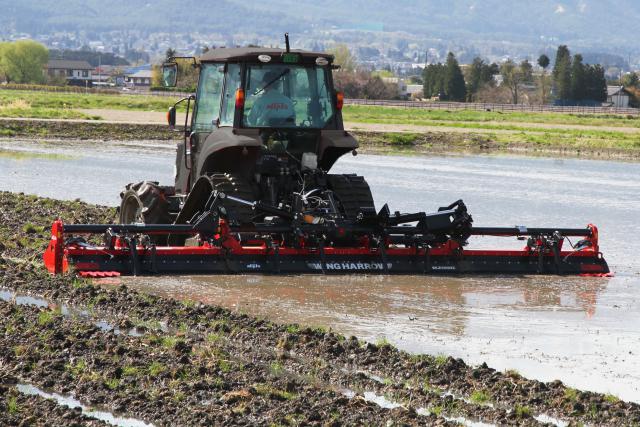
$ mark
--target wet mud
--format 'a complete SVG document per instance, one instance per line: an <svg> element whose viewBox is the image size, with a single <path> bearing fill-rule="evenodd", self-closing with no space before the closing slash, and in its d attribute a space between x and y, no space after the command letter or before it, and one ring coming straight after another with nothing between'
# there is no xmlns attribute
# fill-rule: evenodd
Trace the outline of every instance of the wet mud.
<svg viewBox="0 0 640 427"><path fill-rule="evenodd" d="M30 384L47 393L73 397L87 407L146 424L169 425L451 425L480 423L507 425L587 424L592 425L632 425L640 423L640 406L611 396L568 388L559 381L546 383L527 379L514 372L498 372L484 365L471 367L462 360L444 356L414 355L400 351L386 342L371 343L323 329L294 324L281 324L214 306L147 295L120 285L106 287L70 276L51 277L41 268L38 257L49 238L44 226L60 215L65 220L105 222L114 218L114 209L75 202L65 202L0 192L0 288L5 290L0 302L0 366L2 404L37 409L22 412L0 410L0 425L56 425L61 417L77 417L61 424L100 425L98 421L88 421L82 413L41 397L27 396L15 384Z"/></svg>
<svg viewBox="0 0 640 427"><path fill-rule="evenodd" d="M183 134L169 130L166 125L146 124L106 123L78 121L48 120L21 120L1 119L0 124L0 135L15 137L33 137L55 139L100 140L113 140L117 141L128 140L159 140L159 141L180 139Z"/></svg>

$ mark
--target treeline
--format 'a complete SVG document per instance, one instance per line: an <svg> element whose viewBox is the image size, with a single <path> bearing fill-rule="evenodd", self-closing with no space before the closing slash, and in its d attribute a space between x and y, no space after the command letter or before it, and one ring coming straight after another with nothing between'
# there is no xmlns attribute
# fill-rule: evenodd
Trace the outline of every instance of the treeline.
<svg viewBox="0 0 640 427"><path fill-rule="evenodd" d="M51 49L49 52L50 59L56 59L75 60L86 61L92 66L97 67L100 65L123 66L129 66L129 62L125 59L112 53L104 53L86 49L78 50L71 50L67 49L63 50L55 49Z"/></svg>
<svg viewBox="0 0 640 427"><path fill-rule="evenodd" d="M600 64L594 65L584 64L582 54L577 54L572 57L570 51L567 46L563 45L558 47L553 73L553 86L556 99L558 103L567 104L579 104L593 102L603 102L607 100L607 83L604 69Z"/></svg>
<svg viewBox="0 0 640 427"><path fill-rule="evenodd" d="M461 67L453 53L449 53L445 63L430 64L423 70L423 93L425 98L459 102L510 102L516 104L523 102L544 104L554 97L556 102L567 105L584 104L597 104L607 100L607 83L603 66L584 64L582 55L578 54L572 57L567 46L559 46L555 64L551 77L546 74L551 60L545 55L541 55L537 62L542 72L534 75L533 65L527 59L519 63L508 60L499 65L495 63L490 64L479 58L475 58L471 64Z"/></svg>
<svg viewBox="0 0 640 427"><path fill-rule="evenodd" d="M14 42L0 42L0 82L15 83L33 83L37 84L45 82L45 78L44 69L48 61L49 55L48 50L42 44L29 40L22 40Z"/></svg>

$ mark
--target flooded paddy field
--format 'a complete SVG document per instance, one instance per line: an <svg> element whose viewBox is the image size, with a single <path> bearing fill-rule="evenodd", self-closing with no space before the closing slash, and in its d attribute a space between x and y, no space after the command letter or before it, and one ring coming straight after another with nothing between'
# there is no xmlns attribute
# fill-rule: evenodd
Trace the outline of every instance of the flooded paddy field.
<svg viewBox="0 0 640 427"><path fill-rule="evenodd" d="M577 394L567 388L540 391L543 403L531 403L533 392L525 399L502 397L502 391L484 382L451 388L450 370L484 378L483 368L467 368L443 356L433 358L431 368L446 366L446 379L440 386L437 371L432 371L428 387L422 387L421 403L411 407L439 412L438 422L455 422L456 412L465 419L507 423L509 411L498 413L500 404L481 417L473 416L491 408L471 400L473 389L486 390L492 402L502 401L515 415L517 407L537 407L526 423L541 423L545 416L572 420L570 413L588 413L593 396L602 396L598 402L618 402L614 396L640 403L640 366L635 361L640 350L640 258L640 244L633 236L640 207L640 164L498 156L409 157L361 155L340 160L336 172L355 172L367 177L378 205L387 201L393 210L412 211L434 209L460 198L465 200L478 226L583 226L592 222L600 227L602 248L616 278L500 277L267 277L245 276L150 278L121 279L128 289L227 307L232 318L243 318L242 312L279 322L326 327L346 336L355 335L386 349L386 342L415 354L450 355L476 366L486 362L489 368L509 372L499 377L520 384L519 375L544 381L559 379L571 387L599 392L604 395ZM13 140L0 142L0 189L70 200L78 198L88 202L116 206L120 189L127 183L148 178L169 184L172 180L173 146L161 143L142 145L75 143L46 144ZM378 367L359 360L357 369L366 372L366 384L354 387L365 402L376 401L377 415L385 417L395 404L409 406L400 398L407 390L401 377L415 368L408 354L406 365ZM457 411L441 412L447 403L423 401L426 388L442 387L456 397ZM74 294L73 285L60 280L58 297L92 307L90 297ZM136 349L141 338L99 329L95 333L116 335L122 347ZM167 320L161 308L152 313L130 306L134 316ZM29 292L51 297L55 294L49 285L23 285ZM112 317L111 323L118 325L127 309L108 309L97 317ZM496 247L503 239L485 239L473 242L471 247ZM285 371L309 372L313 362L301 367L282 362ZM612 420L615 412L605 412L602 405L595 407L602 417L596 424ZM13 274L4 285L17 293ZM420 382L430 375L418 369L420 375L409 376ZM158 420L151 409L141 420ZM197 305L185 305L190 310L209 310ZM332 370L326 377L339 378L341 374ZM279 329L272 348L285 332ZM329 381L335 389L344 379ZM270 378L269 361L263 378ZM132 302L144 298L133 293ZM577 402L584 408L568 409ZM509 423L520 424L523 419L512 419ZM34 386L44 385L34 376ZM398 397L384 402L384 395ZM128 330L131 325L125 324L119 329ZM538 383L528 383L533 391ZM285 382L277 390L287 390Z"/></svg>

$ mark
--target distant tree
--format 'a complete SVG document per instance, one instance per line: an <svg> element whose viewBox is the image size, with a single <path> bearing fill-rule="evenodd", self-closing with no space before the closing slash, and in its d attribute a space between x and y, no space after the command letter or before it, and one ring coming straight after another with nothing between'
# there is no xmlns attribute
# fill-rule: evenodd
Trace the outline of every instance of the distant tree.
<svg viewBox="0 0 640 427"><path fill-rule="evenodd" d="M581 54L576 54L573 59L571 69L571 99L572 99L578 102L582 101L586 99L587 92L586 88L587 84L587 79L585 71L585 66L583 63L583 58Z"/></svg>
<svg viewBox="0 0 640 427"><path fill-rule="evenodd" d="M93 66L96 67L100 65L113 65L118 66L125 65L129 65L128 61L125 59L112 53L106 52L100 52L91 50L88 47L84 50L79 50L63 49L65 50L53 49L49 50L49 55L50 59L56 59L77 60L86 61Z"/></svg>
<svg viewBox="0 0 640 427"><path fill-rule="evenodd" d="M493 86L494 82L494 75L499 74L499 66L495 63L490 65L486 63L480 58L476 57L468 68L466 79L467 83L467 97L469 101L474 101L476 95L480 89L487 85Z"/></svg>
<svg viewBox="0 0 640 427"><path fill-rule="evenodd" d="M334 55L334 64L341 66L339 71L344 72L355 72L358 66L356 58L352 54L346 44L338 44L328 51Z"/></svg>
<svg viewBox="0 0 640 427"><path fill-rule="evenodd" d="M334 84L337 90L343 92L346 98L382 99L396 99L398 96L397 86L395 84L385 83L381 78L363 70L358 70L355 72L334 72Z"/></svg>
<svg viewBox="0 0 640 427"><path fill-rule="evenodd" d="M546 71L550 64L550 59L546 54L542 54L538 59L538 65L543 69L542 74L540 79L541 93L541 103L544 104L546 103L547 90L547 80Z"/></svg>
<svg viewBox="0 0 640 427"><path fill-rule="evenodd" d="M569 100L572 98L571 59L570 51L566 45L562 45L558 47L556 59L553 71L554 85L556 96L561 100Z"/></svg>
<svg viewBox="0 0 640 427"><path fill-rule="evenodd" d="M518 104L520 99L521 87L523 84L531 82L533 78L532 71L532 65L525 59L519 66L510 59L501 65L500 73L503 79L503 84L508 88L511 93L512 101L513 104Z"/></svg>
<svg viewBox="0 0 640 427"><path fill-rule="evenodd" d="M172 48L168 48L165 53L165 61L167 62L171 60L171 58L175 57L176 55L176 50Z"/></svg>
<svg viewBox="0 0 640 427"><path fill-rule="evenodd" d="M446 99L450 101L464 102L466 99L466 87L464 77L455 55L451 52L449 52L445 66L446 66L445 81L445 91Z"/></svg>
<svg viewBox="0 0 640 427"><path fill-rule="evenodd" d="M604 69L601 65L598 64L594 65L585 65L585 99L592 100L598 102L605 102L607 99L607 83Z"/></svg>
<svg viewBox="0 0 640 427"><path fill-rule="evenodd" d="M425 98L429 98L438 97L443 99L446 97L445 92L445 88L446 66L439 63L437 64L430 64L423 70L423 92Z"/></svg>
<svg viewBox="0 0 640 427"><path fill-rule="evenodd" d="M640 87L640 79L638 75L638 74L631 72L633 73L626 74L622 79L622 83L625 87L629 87L636 88Z"/></svg>
<svg viewBox="0 0 640 427"><path fill-rule="evenodd" d="M44 70L49 58L48 50L42 44L29 40L22 40L15 42L8 42L0 43L0 75L3 75L7 82L22 83L43 83L45 80Z"/></svg>
<svg viewBox="0 0 640 427"><path fill-rule="evenodd" d="M371 76L367 81L363 88L363 98L368 99L392 99L397 97L398 93L396 85L392 84L388 84L383 81L381 77L377 76Z"/></svg>
<svg viewBox="0 0 640 427"><path fill-rule="evenodd" d="M538 59L538 64L545 72L546 70L550 64L550 60L548 56L544 54L542 54Z"/></svg>

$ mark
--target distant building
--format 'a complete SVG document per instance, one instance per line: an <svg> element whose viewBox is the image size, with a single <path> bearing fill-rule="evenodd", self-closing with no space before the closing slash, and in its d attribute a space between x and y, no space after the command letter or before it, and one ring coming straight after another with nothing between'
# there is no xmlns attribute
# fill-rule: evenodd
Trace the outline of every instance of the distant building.
<svg viewBox="0 0 640 427"><path fill-rule="evenodd" d="M612 106L618 108L628 108L630 100L630 93L622 86L607 86L607 103Z"/></svg>
<svg viewBox="0 0 640 427"><path fill-rule="evenodd" d="M127 85L138 86L151 86L153 72L150 70L141 70L132 74L126 75L125 80Z"/></svg>
<svg viewBox="0 0 640 427"><path fill-rule="evenodd" d="M423 85L419 84L407 84L407 89L408 97L412 99L420 99L424 97L424 89Z"/></svg>
<svg viewBox="0 0 640 427"><path fill-rule="evenodd" d="M407 87L405 80L397 77L383 77L382 79L385 83L395 85L397 88L397 94L400 98L404 98L405 100L408 96Z"/></svg>
<svg viewBox="0 0 640 427"><path fill-rule="evenodd" d="M58 77L66 78L68 84L83 86L87 85L91 86L91 82L93 77L93 73L94 67L90 65L87 61L65 60L54 59L49 61L46 66L47 70L47 75L53 78Z"/></svg>

